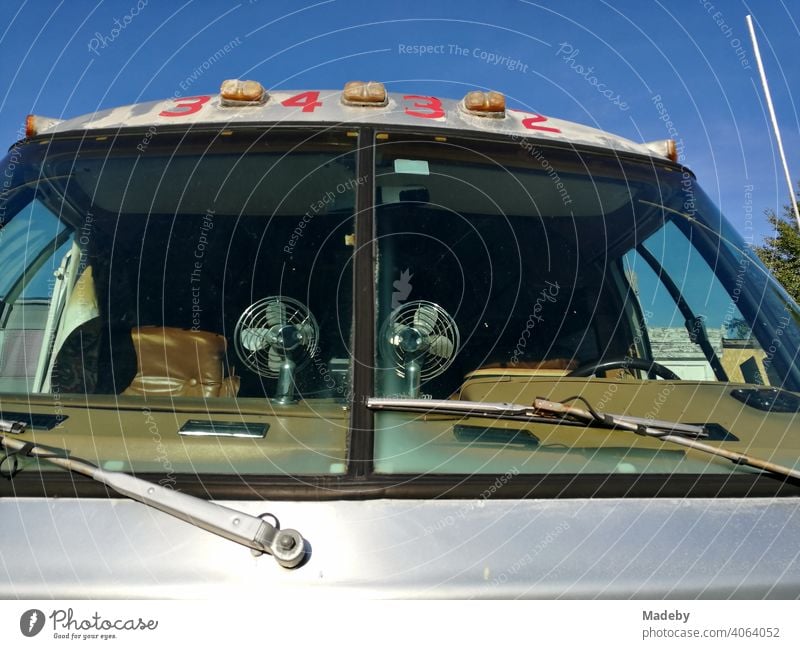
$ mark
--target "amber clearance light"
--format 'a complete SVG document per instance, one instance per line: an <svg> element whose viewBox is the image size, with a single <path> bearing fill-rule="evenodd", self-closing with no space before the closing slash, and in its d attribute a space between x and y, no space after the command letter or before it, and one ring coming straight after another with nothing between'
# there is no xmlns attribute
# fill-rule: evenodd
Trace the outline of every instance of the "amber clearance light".
<svg viewBox="0 0 800 649"><path fill-rule="evenodd" d="M25 132L26 138L31 138L39 134L43 131L59 124L64 120L32 114L26 116L25 127Z"/></svg>
<svg viewBox="0 0 800 649"><path fill-rule="evenodd" d="M379 82L371 81L367 82L357 81L351 81L346 83L341 96L341 100L343 104L353 106L376 107L386 106L388 102L388 96L384 84Z"/></svg>
<svg viewBox="0 0 800 649"><path fill-rule="evenodd" d="M501 118L505 117L505 98L503 94L495 91L472 91L466 94L462 103L462 109L469 114L484 117Z"/></svg>
<svg viewBox="0 0 800 649"><path fill-rule="evenodd" d="M259 81L248 80L229 79L222 82L220 89L221 105L226 106L259 105L264 104L268 98L268 93Z"/></svg>
<svg viewBox="0 0 800 649"><path fill-rule="evenodd" d="M645 143L646 147L658 155L666 158L675 163L678 161L678 153L676 143L674 139L665 139Z"/></svg>

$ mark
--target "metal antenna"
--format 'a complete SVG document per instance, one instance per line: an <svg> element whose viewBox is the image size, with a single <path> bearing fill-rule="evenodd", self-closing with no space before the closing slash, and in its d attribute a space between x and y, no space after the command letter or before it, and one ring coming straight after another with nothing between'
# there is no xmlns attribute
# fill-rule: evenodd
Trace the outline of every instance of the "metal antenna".
<svg viewBox="0 0 800 649"><path fill-rule="evenodd" d="M800 229L800 216L793 186L791 179L774 108L769 88L760 53L753 22L751 15L746 15L746 21L750 34L753 45L754 52L772 123L773 128L784 170L790 196L790 204L798 225L798 229Z"/></svg>

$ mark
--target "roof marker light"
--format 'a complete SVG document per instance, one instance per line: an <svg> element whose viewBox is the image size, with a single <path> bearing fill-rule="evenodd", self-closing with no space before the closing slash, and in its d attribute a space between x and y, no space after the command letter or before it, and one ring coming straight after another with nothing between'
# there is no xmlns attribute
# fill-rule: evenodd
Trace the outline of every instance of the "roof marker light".
<svg viewBox="0 0 800 649"><path fill-rule="evenodd" d="M372 81L367 82L357 81L351 81L346 83L341 96L341 100L343 104L351 106L374 107L382 107L388 105L388 95L385 87L383 83Z"/></svg>
<svg viewBox="0 0 800 649"><path fill-rule="evenodd" d="M499 118L505 118L505 98L503 94L498 92L492 91L487 92L479 91L471 91L465 95L461 105L462 110L469 114L482 117Z"/></svg>
<svg viewBox="0 0 800 649"><path fill-rule="evenodd" d="M236 106L259 105L265 104L269 96L262 84L256 81L248 80L228 79L223 81L220 88L221 106Z"/></svg>
<svg viewBox="0 0 800 649"><path fill-rule="evenodd" d="M646 142L644 145L654 153L659 156L664 157L675 163L678 161L678 154L675 140L671 139L665 139L656 141Z"/></svg>
<svg viewBox="0 0 800 649"><path fill-rule="evenodd" d="M26 117L25 126L26 124L25 134L26 138L30 138L34 137L43 131L49 128L61 123L63 120L31 114Z"/></svg>

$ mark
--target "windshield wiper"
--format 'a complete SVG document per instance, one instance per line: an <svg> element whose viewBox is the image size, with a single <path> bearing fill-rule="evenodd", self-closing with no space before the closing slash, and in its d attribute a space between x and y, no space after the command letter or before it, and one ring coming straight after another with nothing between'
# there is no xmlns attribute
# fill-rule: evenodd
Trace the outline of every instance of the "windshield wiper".
<svg viewBox="0 0 800 649"><path fill-rule="evenodd" d="M4 419L0 419L0 432L4 432L18 434L23 433L26 427L26 422L16 420Z"/></svg>
<svg viewBox="0 0 800 649"><path fill-rule="evenodd" d="M653 420L596 411L581 397L571 397L560 403L537 397L531 406L523 404L446 400L380 398L367 399L367 408L377 410L403 411L436 414L487 417L551 424L555 423L577 426L598 426L609 429L622 429L644 436L652 437L730 460L735 464L753 467L768 472L800 480L800 471L764 460L710 445L698 440L708 436L703 426L659 420ZM567 404L578 399L586 405L586 410Z"/></svg>
<svg viewBox="0 0 800 649"><path fill-rule="evenodd" d="M125 473L104 470L84 460L70 456L68 452L35 444L31 442L0 435L0 445L9 450L8 457L19 455L39 458L64 469L84 475L111 488L118 493L210 532L250 548L255 551L272 555L279 564L287 569L297 567L305 557L307 548L305 541L298 531L290 529L282 530L260 518L143 480Z"/></svg>

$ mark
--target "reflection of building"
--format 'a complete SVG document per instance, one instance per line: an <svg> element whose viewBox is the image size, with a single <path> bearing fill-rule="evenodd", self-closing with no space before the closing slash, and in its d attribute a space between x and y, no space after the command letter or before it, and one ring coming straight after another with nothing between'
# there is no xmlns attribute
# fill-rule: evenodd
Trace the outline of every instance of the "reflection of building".
<svg viewBox="0 0 800 649"><path fill-rule="evenodd" d="M682 327L669 328L663 327L655 327L648 330L654 360L668 367L684 380L717 380L700 347L690 341L687 330ZM718 357L730 381L761 384L766 383L767 374L764 364L766 354L753 338L739 339L722 337L722 329L709 329L707 333L711 345Z"/></svg>
<svg viewBox="0 0 800 649"><path fill-rule="evenodd" d="M674 371L681 379L690 380L717 380L700 346L690 341L688 331L683 327L668 328L664 327L653 327L648 330L652 352L653 359ZM722 335L720 329L712 329L707 332L712 347L718 356L722 356Z"/></svg>

